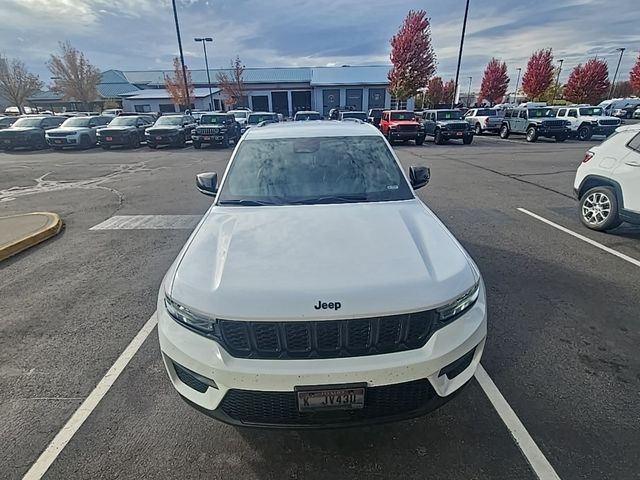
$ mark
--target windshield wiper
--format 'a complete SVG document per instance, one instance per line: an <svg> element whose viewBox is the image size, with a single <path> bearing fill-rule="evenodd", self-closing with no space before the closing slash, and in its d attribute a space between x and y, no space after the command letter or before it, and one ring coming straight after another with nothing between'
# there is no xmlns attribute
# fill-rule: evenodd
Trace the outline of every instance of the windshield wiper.
<svg viewBox="0 0 640 480"><path fill-rule="evenodd" d="M292 204L299 204L303 205L320 204L343 203L351 203L362 202L367 200L367 196L361 195L335 195L337 196L332 196L314 197L296 201L290 202Z"/></svg>
<svg viewBox="0 0 640 480"><path fill-rule="evenodd" d="M275 203L269 202L252 200L244 199L234 199L230 200L224 200L219 202L218 205L230 205L251 206L260 206L275 205Z"/></svg>

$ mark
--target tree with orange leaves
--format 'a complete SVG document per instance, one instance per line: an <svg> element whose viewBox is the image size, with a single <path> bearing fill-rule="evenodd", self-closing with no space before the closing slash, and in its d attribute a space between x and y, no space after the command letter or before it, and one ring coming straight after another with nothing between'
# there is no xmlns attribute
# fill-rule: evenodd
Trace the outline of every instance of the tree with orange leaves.
<svg viewBox="0 0 640 480"><path fill-rule="evenodd" d="M195 98L195 92L190 72L185 65L187 86L185 90L185 85L181 62L179 58L175 57L173 62L174 66L174 77L165 77L165 88L169 93L174 104L175 104L184 109L190 108L186 95L187 88L189 93L189 99L192 100Z"/></svg>

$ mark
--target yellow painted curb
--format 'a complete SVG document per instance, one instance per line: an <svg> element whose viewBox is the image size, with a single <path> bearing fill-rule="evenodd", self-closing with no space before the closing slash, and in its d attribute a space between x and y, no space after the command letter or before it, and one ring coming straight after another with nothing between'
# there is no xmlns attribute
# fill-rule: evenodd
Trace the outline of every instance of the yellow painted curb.
<svg viewBox="0 0 640 480"><path fill-rule="evenodd" d="M63 221L57 214L48 212L33 212L26 214L14 215L10 217L1 217L4 218L18 217L28 215L44 215L49 217L49 223L43 228L27 236L9 244L0 247L0 261L1 261L42 242L58 234L61 230L63 226Z"/></svg>

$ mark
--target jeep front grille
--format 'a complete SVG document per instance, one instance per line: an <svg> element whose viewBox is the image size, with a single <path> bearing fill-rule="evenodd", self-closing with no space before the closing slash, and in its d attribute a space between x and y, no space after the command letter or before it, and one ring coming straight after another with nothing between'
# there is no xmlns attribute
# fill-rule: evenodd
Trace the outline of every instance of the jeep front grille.
<svg viewBox="0 0 640 480"><path fill-rule="evenodd" d="M564 120L545 120L544 122L543 120L543 125L546 127L560 127L565 126Z"/></svg>
<svg viewBox="0 0 640 480"><path fill-rule="evenodd" d="M620 120L612 119L602 119L604 120L599 120L599 124L603 126L615 126L620 125Z"/></svg>
<svg viewBox="0 0 640 480"><path fill-rule="evenodd" d="M213 127L215 128L197 128L196 130L197 134L202 135L212 135L219 134L221 129Z"/></svg>
<svg viewBox="0 0 640 480"><path fill-rule="evenodd" d="M465 123L453 123L448 125L449 130L460 131L464 131L468 129L469 127L468 123L464 122Z"/></svg>
<svg viewBox="0 0 640 480"><path fill-rule="evenodd" d="M233 357L264 359L300 359L352 357L412 350L424 346L431 334L438 327L434 311L424 311L416 313L361 319L295 322L255 322L219 320L220 336L217 340Z"/></svg>
<svg viewBox="0 0 640 480"><path fill-rule="evenodd" d="M398 125L398 131L403 132L417 132L418 128L418 126L416 125Z"/></svg>

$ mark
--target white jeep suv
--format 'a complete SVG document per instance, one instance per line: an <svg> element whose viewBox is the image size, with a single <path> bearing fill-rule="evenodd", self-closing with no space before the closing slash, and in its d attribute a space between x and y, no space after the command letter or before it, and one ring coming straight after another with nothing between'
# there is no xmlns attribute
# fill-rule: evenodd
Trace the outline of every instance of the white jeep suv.
<svg viewBox="0 0 640 480"><path fill-rule="evenodd" d="M618 127L614 134L601 144L593 147L587 152L582 163L578 168L574 183L574 190L579 201L581 222L589 228L602 231L616 228L624 221L635 224L640 224L640 125Z"/></svg>
<svg viewBox="0 0 640 480"><path fill-rule="evenodd" d="M239 141L220 184L214 172L197 176L198 190L216 198L167 273L161 286L157 306L159 339L164 364L175 389L191 405L214 418L237 425L289 428L312 428L381 422L421 415L442 405L472 378L483 351L487 330L487 309L484 284L475 263L446 228L413 192L429 182L429 168L412 166L407 177L386 140L374 126L352 122L299 122L252 127Z"/></svg>
<svg viewBox="0 0 640 480"><path fill-rule="evenodd" d="M589 141L593 135L601 135L610 136L621 124L621 119L605 115L602 107L584 106L577 106L575 107L562 107L557 109L556 116L570 122L571 135L582 141Z"/></svg>

